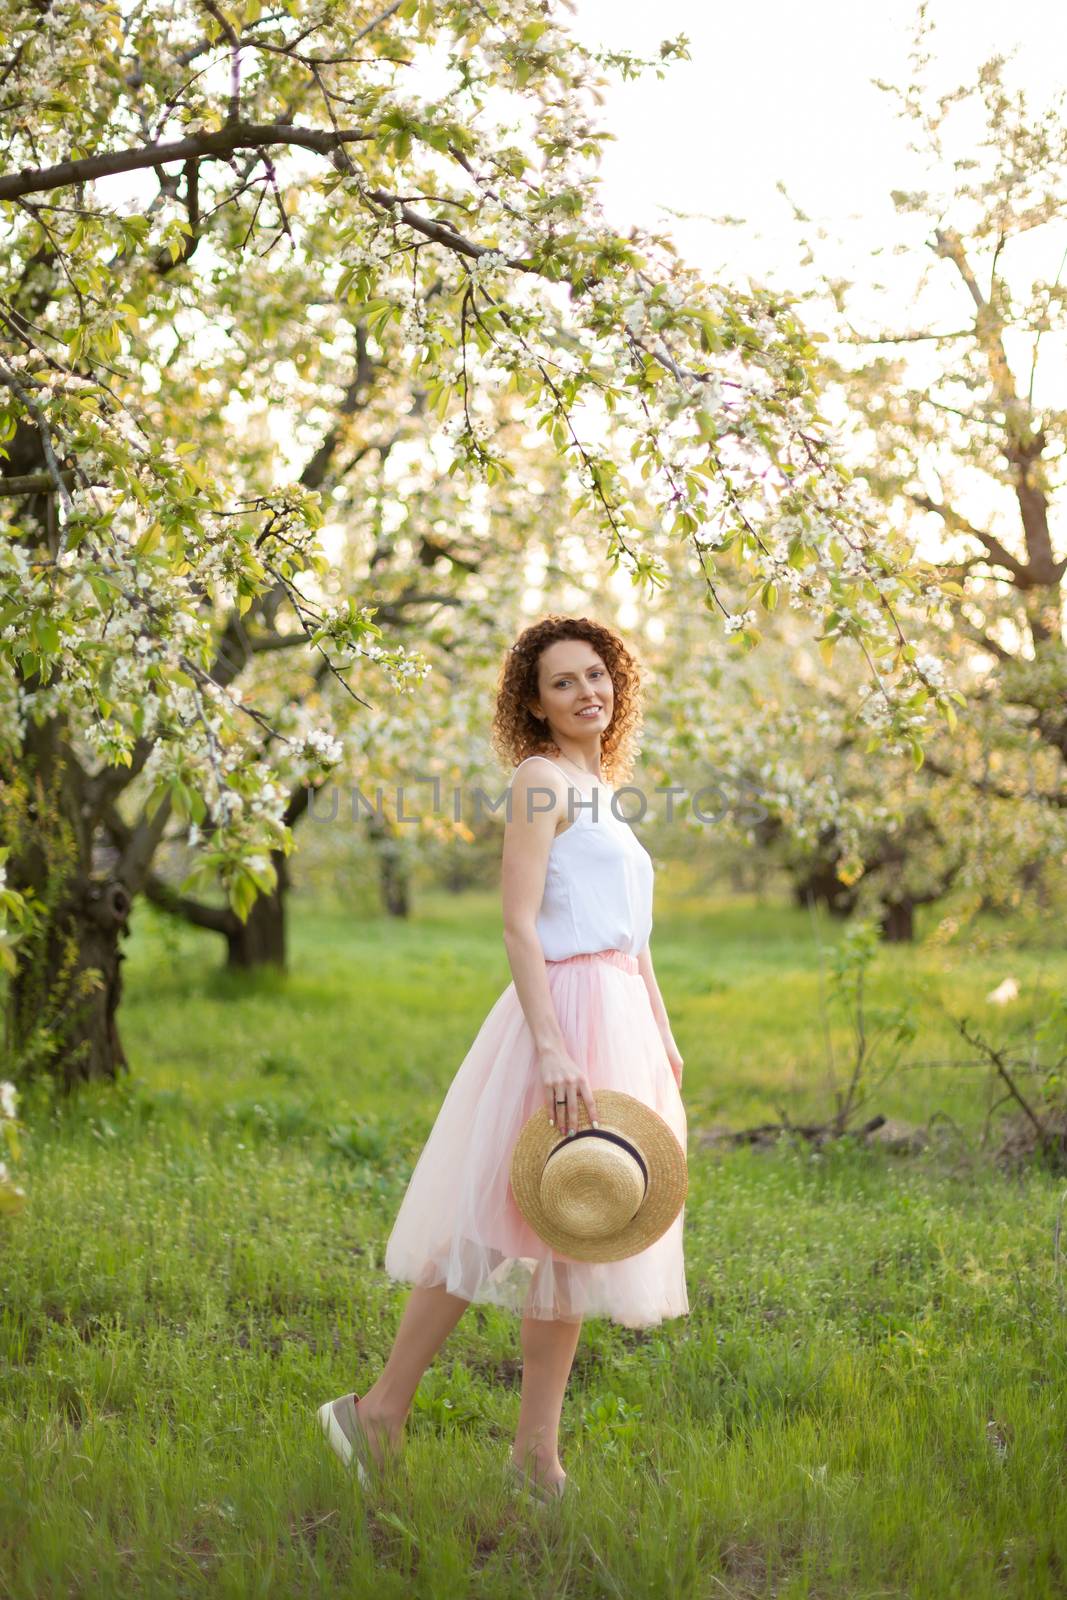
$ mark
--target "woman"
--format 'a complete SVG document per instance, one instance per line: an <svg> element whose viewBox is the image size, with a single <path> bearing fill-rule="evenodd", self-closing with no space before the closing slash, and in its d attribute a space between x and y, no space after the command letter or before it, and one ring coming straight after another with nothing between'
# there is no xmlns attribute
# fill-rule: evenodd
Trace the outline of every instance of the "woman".
<svg viewBox="0 0 1067 1600"><path fill-rule="evenodd" d="M617 635L586 618L549 617L526 629L509 652L500 681L493 730L496 751L518 767L509 792L502 867L504 941L514 980L495 1003L452 1082L411 1178L388 1241L384 1263L388 1276L414 1285L384 1369L368 1391L326 1403L318 1414L327 1437L346 1463L355 1458L361 1480L398 1445L420 1378L471 1300L497 1304L521 1314L522 1391L517 1433L507 1465L545 1499L562 1494L566 1480L557 1449L561 1409L583 1317L600 1314L629 1327L648 1327L689 1312L682 1247L683 1211L653 1246L623 1260L601 1263L570 1261L540 1239L519 1211L508 1185L511 1154L520 1130L541 1104L565 1136L575 1132L580 1100L595 1121L594 1090L611 1087L631 1094L663 1115L685 1150L686 1122L680 1091L683 1066L654 974L650 950L653 866L602 778L629 774L631 745L640 717L637 665Z"/></svg>

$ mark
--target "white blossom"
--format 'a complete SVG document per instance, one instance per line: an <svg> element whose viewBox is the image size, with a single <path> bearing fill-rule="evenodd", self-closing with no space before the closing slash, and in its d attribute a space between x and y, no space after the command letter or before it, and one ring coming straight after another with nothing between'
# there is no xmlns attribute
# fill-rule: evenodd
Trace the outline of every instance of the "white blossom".
<svg viewBox="0 0 1067 1600"><path fill-rule="evenodd" d="M942 662L936 657L929 653L919 654L914 663L916 671L924 676L934 685L940 687L944 682L944 667Z"/></svg>
<svg viewBox="0 0 1067 1600"><path fill-rule="evenodd" d="M320 757L324 763L335 764L340 761L343 751L342 743L326 731L321 729L311 729L305 736L304 742L307 749Z"/></svg>

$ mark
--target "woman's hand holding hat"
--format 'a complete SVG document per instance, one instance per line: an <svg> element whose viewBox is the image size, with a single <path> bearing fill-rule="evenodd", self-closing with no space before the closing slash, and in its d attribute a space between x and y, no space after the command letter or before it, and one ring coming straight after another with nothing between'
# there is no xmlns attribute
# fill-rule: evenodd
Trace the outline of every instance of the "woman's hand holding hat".
<svg viewBox="0 0 1067 1600"><path fill-rule="evenodd" d="M547 1046L538 1051L538 1064L544 1092L544 1104L550 1122L566 1133L574 1133L579 1125L578 1107L579 1099L583 1102L590 1122L594 1125L597 1114L593 1092L586 1073L566 1050L559 1046Z"/></svg>

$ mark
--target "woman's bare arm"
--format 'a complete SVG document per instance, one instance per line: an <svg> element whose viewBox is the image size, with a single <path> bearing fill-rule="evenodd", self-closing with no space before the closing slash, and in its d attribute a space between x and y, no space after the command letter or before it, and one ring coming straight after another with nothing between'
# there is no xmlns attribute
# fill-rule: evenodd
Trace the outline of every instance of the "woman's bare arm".
<svg viewBox="0 0 1067 1600"><path fill-rule="evenodd" d="M502 868L503 935L516 992L533 1037L546 1094L545 1103L550 1120L556 1121L555 1096L566 1093L568 1116L559 1123L573 1131L577 1125L577 1099L583 1098L591 1122L597 1114L583 1065L574 1062L567 1049L551 995L544 954L535 924L544 892L550 850L559 818L567 814L567 786L548 761L525 764L513 780L504 839Z"/></svg>
<svg viewBox="0 0 1067 1600"><path fill-rule="evenodd" d="M651 954L650 942L648 942L638 956L639 970L647 989L652 1011L661 1032L670 1030L668 1015L655 974Z"/></svg>
<svg viewBox="0 0 1067 1600"><path fill-rule="evenodd" d="M652 1011L665 1047L666 1053L677 1082L680 1086L684 1062L673 1036L666 1010L654 971L649 941L637 958L640 973L646 986Z"/></svg>

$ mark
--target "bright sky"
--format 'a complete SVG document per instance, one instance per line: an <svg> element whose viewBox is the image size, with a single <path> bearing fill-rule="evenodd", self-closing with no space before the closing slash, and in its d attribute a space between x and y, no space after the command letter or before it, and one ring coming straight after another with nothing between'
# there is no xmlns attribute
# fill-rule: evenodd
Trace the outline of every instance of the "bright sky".
<svg viewBox="0 0 1067 1600"><path fill-rule="evenodd" d="M775 189L779 179L806 213L851 236L860 262L864 240L894 240L901 227L887 194L909 182L907 130L894 114L894 101L871 83L872 77L903 84L917 9L911 0L882 0L876 5L850 0L752 0L745 4L696 0L576 0L570 25L581 39L656 57L660 39L688 34L691 61L669 63L665 75L612 86L602 120L618 137L606 147L602 167L604 204L612 222L663 223L666 207L685 212L746 218L749 227L724 230L700 221L673 220L671 230L688 258L713 273L725 260L735 271L762 277L795 261L796 246L785 201ZM1034 105L1062 88L1067 46L1067 6L1052 0L931 0L928 12L936 24L931 47L946 89L974 77L982 60L1018 48L1015 65Z"/></svg>

